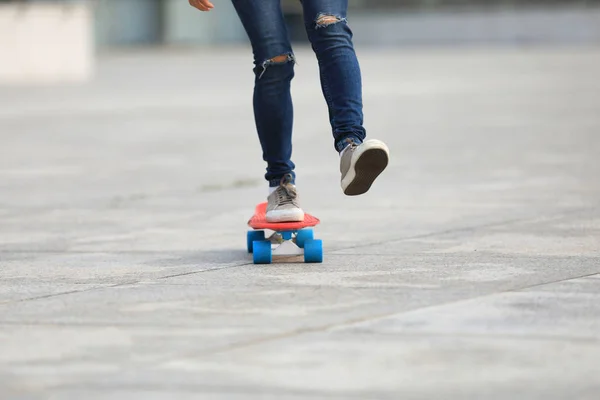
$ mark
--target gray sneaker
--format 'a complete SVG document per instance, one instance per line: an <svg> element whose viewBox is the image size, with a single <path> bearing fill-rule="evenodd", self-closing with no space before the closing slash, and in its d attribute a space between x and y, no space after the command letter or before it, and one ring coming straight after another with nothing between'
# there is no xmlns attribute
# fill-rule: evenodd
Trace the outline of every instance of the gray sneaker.
<svg viewBox="0 0 600 400"><path fill-rule="evenodd" d="M299 204L299 199L296 188L292 183L284 177L275 191L268 196L268 202L266 212L266 218L267 222L302 222L304 219L304 213Z"/></svg>
<svg viewBox="0 0 600 400"><path fill-rule="evenodd" d="M359 145L353 143L349 145L342 151L340 160L341 182L341 186L345 194L349 196L354 196L363 194L367 192L375 180L383 171L387 167L389 160L389 150L386 144L378 140L370 139Z"/></svg>

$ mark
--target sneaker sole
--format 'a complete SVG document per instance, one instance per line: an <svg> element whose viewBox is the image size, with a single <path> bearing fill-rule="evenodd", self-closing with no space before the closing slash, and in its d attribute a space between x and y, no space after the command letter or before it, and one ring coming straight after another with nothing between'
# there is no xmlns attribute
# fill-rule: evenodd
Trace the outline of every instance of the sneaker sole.
<svg viewBox="0 0 600 400"><path fill-rule="evenodd" d="M354 155L350 168L347 175L342 182L342 186L345 187L344 194L351 196L356 196L366 193L380 174L385 170L389 162L389 157L387 147L383 142L374 141L373 148L368 148L358 154Z"/></svg>
<svg viewBox="0 0 600 400"><path fill-rule="evenodd" d="M281 210L275 210L268 213L265 218L267 222L271 223L290 222L304 222L304 212Z"/></svg>

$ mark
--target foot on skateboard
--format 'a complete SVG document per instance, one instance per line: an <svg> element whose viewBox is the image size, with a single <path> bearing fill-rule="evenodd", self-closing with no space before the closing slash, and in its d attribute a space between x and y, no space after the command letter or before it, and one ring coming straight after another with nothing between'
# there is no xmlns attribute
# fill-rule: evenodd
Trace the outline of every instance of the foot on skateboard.
<svg viewBox="0 0 600 400"><path fill-rule="evenodd" d="M273 262L273 256L304 256L305 263L323 263L323 246L322 241L314 238L313 227L319 224L320 220L309 214L305 213L303 222L279 222L275 223L266 221L266 214L267 202L257 205L255 212L248 224L252 229L247 232L247 251L253 255L254 264L269 264Z"/></svg>

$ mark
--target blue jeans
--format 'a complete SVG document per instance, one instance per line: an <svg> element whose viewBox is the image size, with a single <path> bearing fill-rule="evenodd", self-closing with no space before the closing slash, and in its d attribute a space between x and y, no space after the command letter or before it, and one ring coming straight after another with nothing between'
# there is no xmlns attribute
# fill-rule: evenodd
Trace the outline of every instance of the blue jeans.
<svg viewBox="0 0 600 400"><path fill-rule="evenodd" d="M266 179L271 187L279 185L283 176L290 174L295 179L295 166L292 160L293 105L290 90L296 61L281 7L281 0L231 0L247 33L253 50L255 81L253 103L256 126L263 153L263 158L267 165ZM366 132L363 126L362 91L361 72L352 41L352 32L346 20L348 0L301 0L307 35L318 61L322 91L328 108L335 149L339 152L350 142L361 143L365 138Z"/></svg>

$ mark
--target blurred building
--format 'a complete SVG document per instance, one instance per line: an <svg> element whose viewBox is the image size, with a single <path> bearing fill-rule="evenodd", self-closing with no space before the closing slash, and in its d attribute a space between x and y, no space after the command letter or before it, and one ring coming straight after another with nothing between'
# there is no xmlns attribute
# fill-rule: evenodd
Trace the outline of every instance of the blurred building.
<svg viewBox="0 0 600 400"><path fill-rule="evenodd" d="M560 42L579 43L600 42L600 0L350 0L350 21L355 32L357 43L369 45L408 45L489 42L513 43ZM103 45L156 43L173 44L219 44L244 42L246 37L229 0L215 0L216 9L210 13L195 12L189 5L187 0L95 0L97 43ZM299 0L281 0L290 26L290 33L294 41L305 41L305 36Z"/></svg>
<svg viewBox="0 0 600 400"><path fill-rule="evenodd" d="M247 43L246 35L229 0L213 0L217 8L209 13L203 13L192 8L186 0L0 0L0 81L25 81L66 79L85 80L93 74L94 58L97 49L108 49L119 46L158 46L207 45L218 46ZM349 21L354 32L356 45L378 46L468 44L492 43L509 44L600 44L600 0L350 0ZM301 6L298 0L281 0L292 38L296 42L306 42Z"/></svg>
<svg viewBox="0 0 600 400"><path fill-rule="evenodd" d="M487 42L521 43L542 42L600 42L600 0L349 0L351 12L350 18L357 42L370 45L433 44ZM94 11L94 41L97 46L163 44L178 45L182 44L203 45L245 42L246 38L229 0L214 0L216 9L209 13L200 13L190 7L187 0L0 0L0 3L61 3L68 5L75 3L87 3ZM295 41L305 41L299 0L281 0L290 26L290 34Z"/></svg>

